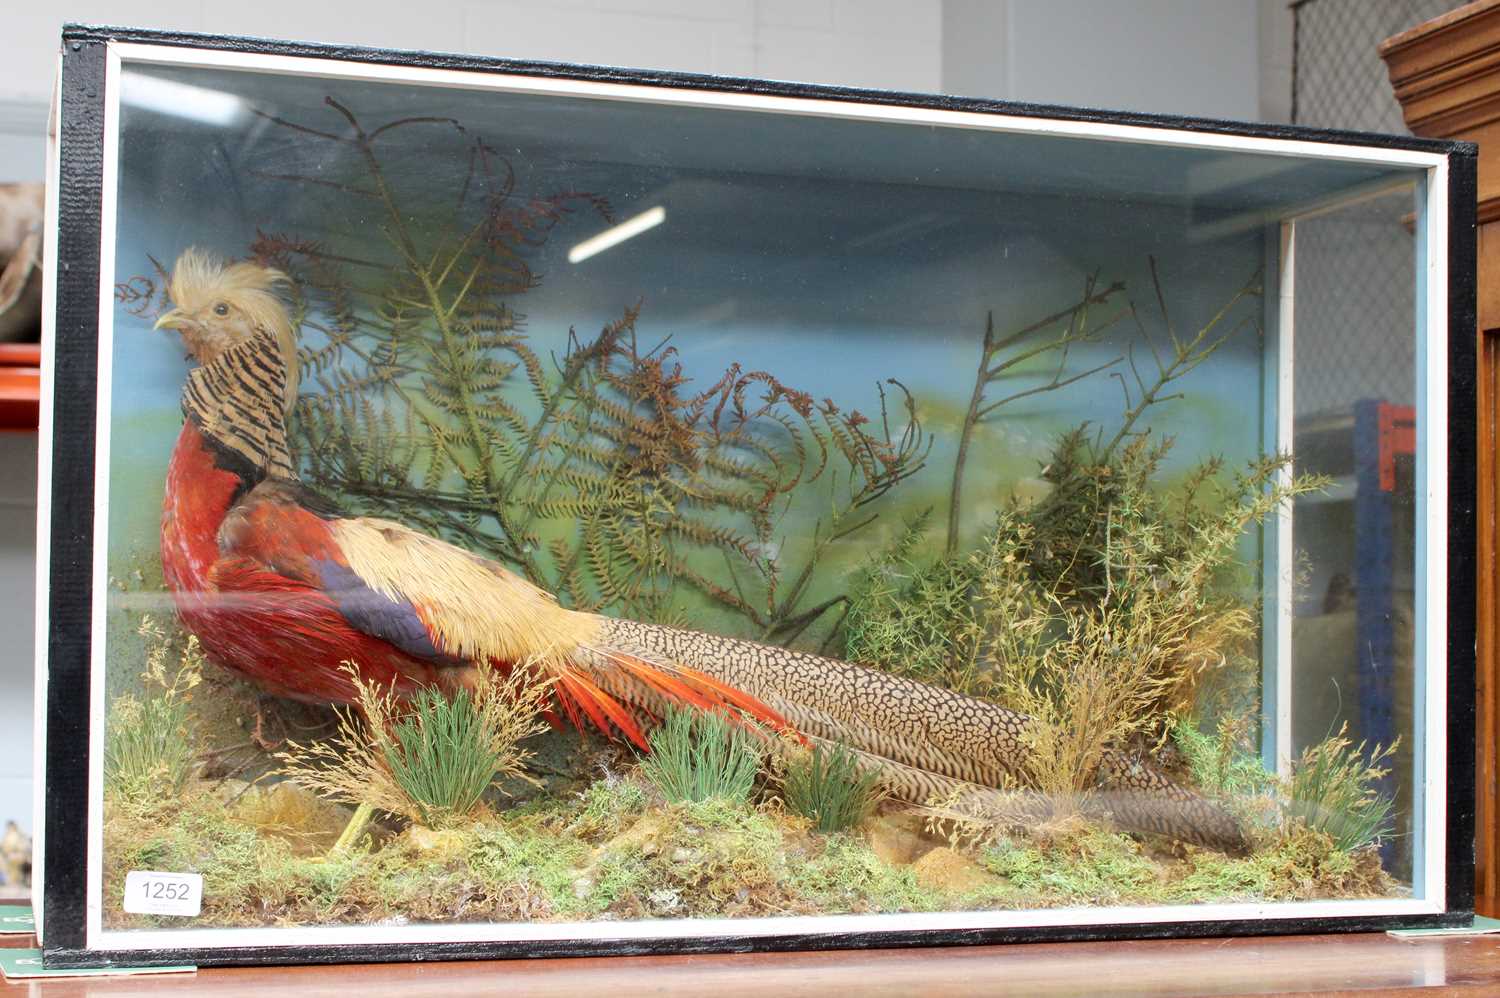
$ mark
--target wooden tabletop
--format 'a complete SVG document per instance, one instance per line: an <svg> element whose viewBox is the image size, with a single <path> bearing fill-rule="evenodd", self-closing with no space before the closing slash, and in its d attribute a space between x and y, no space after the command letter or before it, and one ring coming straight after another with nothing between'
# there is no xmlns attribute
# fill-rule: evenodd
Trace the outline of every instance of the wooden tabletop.
<svg viewBox="0 0 1500 998"><path fill-rule="evenodd" d="M302 998L403 998L421 995L585 996L611 998L639 995L781 998L834 994L843 998L921 995L1162 996L1297 994L1379 996L1500 994L1500 939L1489 937L1398 939L1378 934L1107 943L1036 944L988 947L746 955L590 959L201 970L195 975L69 979L10 983L0 988L0 998L13 994L53 998L69 996L216 996L232 998L296 995Z"/></svg>

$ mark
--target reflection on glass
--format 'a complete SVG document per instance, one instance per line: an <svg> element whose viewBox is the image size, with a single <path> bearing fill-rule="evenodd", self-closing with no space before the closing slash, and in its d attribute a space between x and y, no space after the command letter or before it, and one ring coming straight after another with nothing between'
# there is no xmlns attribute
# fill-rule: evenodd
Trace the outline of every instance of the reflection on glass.
<svg viewBox="0 0 1500 998"><path fill-rule="evenodd" d="M1347 729L1346 737L1393 749L1376 786L1393 800L1392 833L1382 845L1388 864L1410 875L1415 827L1413 694L1415 687L1416 483L1415 341L1410 332L1416 309L1414 242L1407 229L1413 202L1410 190L1368 200L1298 223L1295 438L1298 470L1329 476L1330 488L1297 500L1293 541L1301 562L1293 635L1297 682L1293 693L1294 749L1298 754Z"/></svg>
<svg viewBox="0 0 1500 998"><path fill-rule="evenodd" d="M1280 332L1264 299L1279 223L1295 206L1387 177L1375 167L1212 151L638 103L154 67L127 67L121 120L111 414L104 920L106 928L615 920L1401 897L1410 892L1411 548L1410 390L1329 387L1345 347L1304 368L1324 330L1298 313L1296 475L1269 439L1268 355ZM1278 507L1293 500L1301 557L1291 690L1262 689L1261 556ZM1387 570L1378 592L1361 572L1362 432L1368 419L1397 442L1379 464ZM194 920L125 912L120 893L131 869L202 873L204 909ZM1297 760L1281 775L1261 765L1263 714L1291 697ZM1388 336L1410 350L1412 252L1405 232L1385 226L1358 239L1392 248L1407 298ZM1343 678L1375 642L1396 678L1384 689ZM1331 280L1301 299L1340 312L1356 292Z"/></svg>

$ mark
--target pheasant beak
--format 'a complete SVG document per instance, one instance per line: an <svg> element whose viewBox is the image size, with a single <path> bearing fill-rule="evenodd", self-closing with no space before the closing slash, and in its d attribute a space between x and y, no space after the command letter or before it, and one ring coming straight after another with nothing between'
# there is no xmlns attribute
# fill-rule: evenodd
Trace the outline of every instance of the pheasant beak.
<svg viewBox="0 0 1500 998"><path fill-rule="evenodd" d="M190 322L187 316L180 309L174 308L162 314L156 321L153 327L153 331L165 329L179 330Z"/></svg>

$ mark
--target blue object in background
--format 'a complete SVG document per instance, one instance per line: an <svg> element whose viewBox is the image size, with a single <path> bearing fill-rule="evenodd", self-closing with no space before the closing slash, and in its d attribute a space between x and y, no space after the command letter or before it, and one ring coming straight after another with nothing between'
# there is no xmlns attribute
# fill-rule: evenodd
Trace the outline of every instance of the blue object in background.
<svg viewBox="0 0 1500 998"><path fill-rule="evenodd" d="M1396 736L1394 715L1395 689L1394 568L1394 491L1382 481L1381 412L1386 403L1368 398L1355 403L1355 584L1357 603L1359 727L1359 738L1371 745L1390 745ZM1389 837L1381 845L1382 859L1388 865L1395 860L1395 842ZM1379 791L1394 797L1396 788L1390 773L1380 780Z"/></svg>

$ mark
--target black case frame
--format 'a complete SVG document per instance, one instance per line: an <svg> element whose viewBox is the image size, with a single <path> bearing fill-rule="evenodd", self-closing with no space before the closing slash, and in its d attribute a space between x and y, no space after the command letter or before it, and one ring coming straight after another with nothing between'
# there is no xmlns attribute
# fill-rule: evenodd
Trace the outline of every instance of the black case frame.
<svg viewBox="0 0 1500 998"><path fill-rule="evenodd" d="M1467 925L1474 903L1475 760L1476 226L1477 145L1463 142L829 86L238 37L69 24L63 30L58 137L57 242L49 257L56 270L52 420L51 510L47 600L48 608L45 773L43 936L48 967L284 964L903 947L1044 941L1344 932ZM1447 743L1448 802L1445 911L1435 914L957 929L930 929L653 939L610 939L264 946L113 951L86 947L91 621L94 529L94 478L106 48L111 41L306 58L987 113L1430 152L1446 156L1449 169L1448 324L1448 498Z"/></svg>

